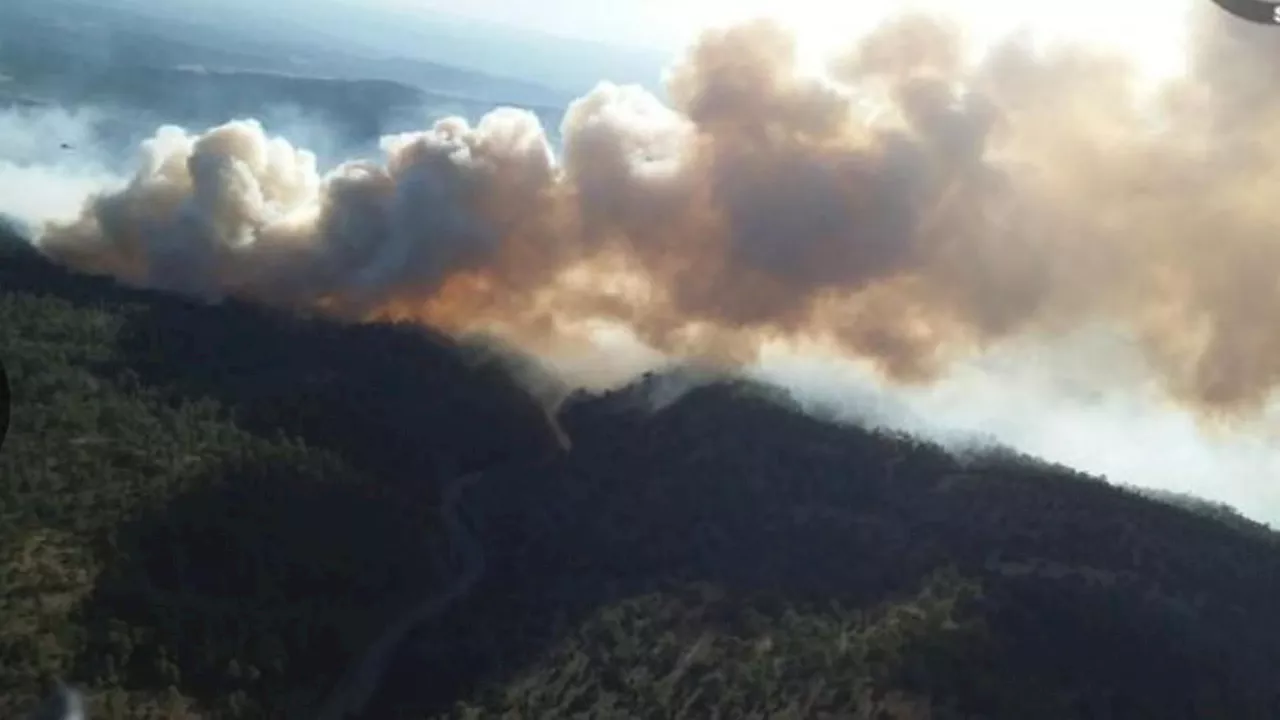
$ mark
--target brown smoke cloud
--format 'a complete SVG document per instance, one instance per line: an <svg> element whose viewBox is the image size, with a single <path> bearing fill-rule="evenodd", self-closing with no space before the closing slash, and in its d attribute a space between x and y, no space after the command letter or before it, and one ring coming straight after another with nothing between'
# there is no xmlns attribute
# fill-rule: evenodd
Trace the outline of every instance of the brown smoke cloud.
<svg viewBox="0 0 1280 720"><path fill-rule="evenodd" d="M127 188L94 199L77 221L47 228L44 250L76 268L115 275L129 282L213 297L231 295L359 317L413 318L449 330L494 329L534 350L582 340L588 321L618 322L661 351L725 362L748 362L765 339L821 342L871 362L892 382L927 382L959 359L1011 337L1105 325L1131 332L1171 396L1208 414L1256 410L1280 379L1280 330L1271 320L1280 303L1280 218L1271 205L1280 194L1280 134L1275 133L1280 35L1227 19L1214 9L1198 15L1188 76L1143 94L1124 60L1076 47L1039 54L1015 38L969 64L958 27L922 16L900 16L856 43L820 78L800 70L793 37L766 21L706 33L669 71L669 107L640 89L603 84L568 107L558 158L532 113L498 109L473 125L450 118L425 131L383 139L383 162L354 161L321 176L313 156L243 120L195 136L167 127L144 147L142 165Z"/></svg>

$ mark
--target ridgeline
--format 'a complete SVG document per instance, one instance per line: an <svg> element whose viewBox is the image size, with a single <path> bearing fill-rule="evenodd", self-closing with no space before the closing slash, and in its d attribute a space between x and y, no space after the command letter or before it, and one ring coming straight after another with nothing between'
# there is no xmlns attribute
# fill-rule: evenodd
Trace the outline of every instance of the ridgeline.
<svg viewBox="0 0 1280 720"><path fill-rule="evenodd" d="M1221 718L1280 718L1280 535L1207 504L1161 501L1004 451L960 460L927 443L814 419L770 389L731 379L699 386L656 411L645 400L645 381L604 396L573 394L557 411L573 449L561 453L542 406L513 379L507 361L484 349L411 326L349 324L283 315L233 301L212 306L66 272L8 233L0 237L0 352L13 386L12 428L0 456L0 717L23 717L62 680L84 690L89 718L311 718L350 666L397 616L454 581L456 551L436 509L453 478L484 471L458 509L484 553L484 571L464 598L406 634L365 709L370 718L908 718L912 719Z"/></svg>

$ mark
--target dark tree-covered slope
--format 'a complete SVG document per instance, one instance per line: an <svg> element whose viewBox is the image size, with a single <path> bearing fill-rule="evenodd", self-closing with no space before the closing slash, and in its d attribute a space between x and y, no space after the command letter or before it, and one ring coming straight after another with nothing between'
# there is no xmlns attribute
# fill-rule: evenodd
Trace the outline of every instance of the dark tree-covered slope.
<svg viewBox="0 0 1280 720"><path fill-rule="evenodd" d="M1214 508L1163 502L1006 452L959 460L928 444L820 421L768 389L729 380L701 386L656 411L646 402L644 382L606 396L573 395L558 413L573 450L545 463L554 442L541 409L488 357L417 328L345 325L281 316L233 303L208 307L66 273L12 248L0 256L0 351L15 381L14 429L0 467L0 716L28 707L60 677L87 689L92 717L306 717L340 672L395 613L447 582L446 549L433 512L440 485L462 472L493 467L467 494L464 513L485 547L485 575L463 601L408 636L367 711L377 718L1212 718L1280 718L1280 544L1275 533Z"/></svg>
<svg viewBox="0 0 1280 720"><path fill-rule="evenodd" d="M9 239L0 242L0 352L15 393L12 428L0 456L0 716L13 717L58 677L88 686L95 717L144 717L147 707L166 716L266 717L311 705L388 619L442 582L443 547L432 509L439 483L468 471L537 456L551 443L544 412L493 363L415 327L350 327L281 317L234 304L214 307L119 288L108 281L68 275Z"/></svg>

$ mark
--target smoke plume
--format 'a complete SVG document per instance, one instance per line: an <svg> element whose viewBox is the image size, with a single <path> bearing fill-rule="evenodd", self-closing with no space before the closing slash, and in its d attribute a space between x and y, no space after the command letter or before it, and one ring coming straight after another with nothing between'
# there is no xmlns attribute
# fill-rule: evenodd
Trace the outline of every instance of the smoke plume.
<svg viewBox="0 0 1280 720"><path fill-rule="evenodd" d="M381 162L354 160L322 173L314 155L244 119L195 135L167 126L143 145L139 169L122 189L94 197L75 221L49 224L39 243L47 253L75 267L139 284L215 298L229 295L360 318L408 318L451 330L493 330L535 351L587 342L600 328L622 327L659 352L723 363L751 363L769 342L803 343L867 361L889 382L928 384L957 364L1005 341L1103 327L1130 337L1166 395L1208 417L1244 417L1260 411L1280 377L1280 330L1269 321L1280 304L1280 217L1271 204L1280 191L1280 135L1274 134L1280 38L1208 11L1197 17L1187 74L1156 88L1143 88L1124 59L1081 47L1040 51L1014 37L973 61L956 26L927 16L899 16L852 44L821 76L802 69L791 35L765 20L708 32L668 70L666 105L644 90L603 83L567 108L557 153L533 113L498 108L475 123L446 118L427 130L383 138Z"/></svg>

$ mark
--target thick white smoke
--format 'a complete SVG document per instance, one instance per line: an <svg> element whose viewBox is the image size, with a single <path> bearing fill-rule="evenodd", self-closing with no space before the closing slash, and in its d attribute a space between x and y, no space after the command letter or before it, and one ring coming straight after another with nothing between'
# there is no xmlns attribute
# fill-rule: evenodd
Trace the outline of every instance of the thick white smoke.
<svg viewBox="0 0 1280 720"><path fill-rule="evenodd" d="M1280 375L1280 335L1268 321L1280 303L1278 217L1269 203L1280 183L1272 73L1242 78L1240 67L1272 68L1280 36L1252 33L1215 14L1203 14L1194 30L1187 76L1140 92L1124 59L1076 47L1042 53L1013 40L973 62L955 26L915 15L893 19L858 41L820 77L805 72L790 34L764 21L708 32L669 71L666 105L642 89L603 84L567 108L559 154L534 114L498 109L473 123L452 117L419 132L383 138L381 160L355 160L323 172L314 154L243 119L197 134L164 127L147 144L128 184L94 198L74 220L46 225L39 244L52 256L81 269L207 297L230 295L359 317L411 318L450 330L492 330L536 352L577 359L607 336L658 353L787 371L770 348L840 357L920 414L989 431L1022 447L1110 474L1138 473L1125 458L1171 456L1171 447L1203 447L1181 465L1242 472L1238 479L1160 481L1236 500L1254 514L1280 515L1268 478L1276 456L1250 451ZM1149 426L1165 447L1139 448L1146 439L1133 429L1124 448L1091 428ZM1119 350L1101 351L1098 338L1116 337ZM1040 357L1053 372L1029 371Z"/></svg>
<svg viewBox="0 0 1280 720"><path fill-rule="evenodd" d="M1223 429L1206 428L1193 413L1170 402L1130 343L1112 333L1096 329L1058 338L1007 343L959 365L934 384L909 388L886 386L872 371L837 358L794 353L784 349L770 352L756 372L793 389L801 401L823 412L873 425L925 436L959 449L992 440L1037 457L1102 476L1114 482L1192 495L1227 503L1253 518L1280 527L1280 414L1273 403L1255 422ZM1097 366L1110 368L1110 379L1099 382Z"/></svg>

